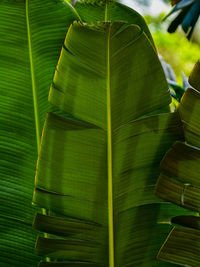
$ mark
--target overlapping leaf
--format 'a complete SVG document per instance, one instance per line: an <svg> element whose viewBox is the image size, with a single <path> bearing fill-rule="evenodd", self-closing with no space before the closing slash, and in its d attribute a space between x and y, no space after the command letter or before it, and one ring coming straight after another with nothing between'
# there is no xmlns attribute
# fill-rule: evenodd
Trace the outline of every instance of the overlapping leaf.
<svg viewBox="0 0 200 267"><path fill-rule="evenodd" d="M182 99L179 108L179 112L181 116L184 128L185 139L185 143L176 142L173 146L167 153L162 161L161 166L163 172L160 176L156 188L156 194L160 197L185 208L199 212L200 202L200 185L199 181L200 165L200 130L199 125L200 103L200 99L199 86L200 82L199 61L195 67L190 77L190 83L197 89L188 89ZM182 228L177 227L173 228L158 255L159 259L179 264L185 266L198 266L199 262L200 242L200 233L198 223L200 217L190 216L179 216L172 219L173 223L186 227Z"/></svg>

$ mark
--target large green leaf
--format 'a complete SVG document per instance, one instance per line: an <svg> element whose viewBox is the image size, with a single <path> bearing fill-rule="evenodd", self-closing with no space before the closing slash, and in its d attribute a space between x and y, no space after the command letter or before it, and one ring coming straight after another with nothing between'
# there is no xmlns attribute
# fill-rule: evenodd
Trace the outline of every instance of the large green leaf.
<svg viewBox="0 0 200 267"><path fill-rule="evenodd" d="M85 27L80 24L76 23L71 27L64 44L59 62L50 91L49 99L52 104L57 106L62 110L78 118L95 124L105 129L107 128L107 110L106 105L107 95L110 87L114 87L114 93L110 95L110 99L116 107L112 107L112 130L129 121L137 118L147 113L163 108L163 111L169 111L168 105L171 101L163 71L159 62L157 56L150 43L143 32L138 26L125 24L121 22L116 24L106 30L100 24L95 26ZM91 83L94 91L88 98L88 91L91 87ZM152 87L151 91L147 89L145 78ZM65 79L63 79L63 72L67 73ZM140 92L145 89L145 96ZM120 88L126 88L126 93ZM80 68L82 73L77 73ZM91 39L89 44L87 38ZM89 73L89 78L86 73Z"/></svg>
<svg viewBox="0 0 200 267"><path fill-rule="evenodd" d="M39 258L33 254L35 238L36 234L31 227L34 210L31 205L32 197L37 150L39 146L41 132L46 112L49 106L47 98L50 83L55 68L66 31L73 20L78 18L75 12L71 6L63 1L57 0L52 1L44 0L33 0L29 1L21 0L4 0L0 2L0 113L0 134L1 138L0 145L0 173L1 177L0 182L0 229L1 233L0 250L0 261L3 266L35 266Z"/></svg>
<svg viewBox="0 0 200 267"><path fill-rule="evenodd" d="M185 139L185 143L176 142L166 154L161 163L162 172L158 180L156 188L156 194L160 197L166 200L188 209L193 210L199 213L200 201L200 184L199 179L200 167L200 129L199 125L200 103L200 94L199 90L200 80L200 74L199 61L195 67L190 77L190 82L197 90L189 88L184 95L182 99L178 110L180 114L184 128ZM165 261L179 264L183 266L199 266L200 240L199 221L200 217L190 216L175 216L171 221L177 225L173 228L164 244L160 250L158 258ZM181 229L178 225L182 225Z"/></svg>
<svg viewBox="0 0 200 267"><path fill-rule="evenodd" d="M49 215L37 214L34 221L34 227L49 234L48 238L39 237L36 246L37 253L58 260L58 262L41 262L39 266L88 266L89 262L93 266L173 266L156 260L156 255L170 228L171 218L178 214L186 214L184 209L162 201L154 195L154 187L157 177L160 173L159 164L162 157L175 140L184 140L179 115L175 113L165 113L169 108L169 104L171 100L165 76L155 50L144 32L137 25L131 25L121 22L109 23L83 24L75 22L70 28L64 43L51 87L49 98L50 102L64 112L71 115L71 119L48 112L45 123L42 138L41 148L38 160L34 195L33 200L34 204L49 210Z"/></svg>

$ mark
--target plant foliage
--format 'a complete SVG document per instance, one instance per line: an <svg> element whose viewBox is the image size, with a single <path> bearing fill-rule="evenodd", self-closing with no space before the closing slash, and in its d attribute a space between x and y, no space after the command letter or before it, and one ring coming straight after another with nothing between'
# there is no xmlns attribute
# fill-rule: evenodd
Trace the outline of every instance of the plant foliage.
<svg viewBox="0 0 200 267"><path fill-rule="evenodd" d="M160 173L159 164L165 153L172 145L175 140L184 141L184 137L179 113L169 113L169 106L171 99L167 82L150 33L142 17L136 12L116 2L110 1L84 1L76 3L75 8L65 1L31 0L5 0L0 2L0 32L3 37L0 43L0 56L2 63L0 68L1 108L1 160L0 168L1 176L1 226L0 259L3 266L34 266L41 259L39 266L159 266L163 267L175 266L172 262L179 262L173 259L170 263L158 261L156 256L170 229L171 221L188 226L190 217L196 232L198 226L198 221L193 212L161 200L154 193L156 181ZM39 231L35 249L39 256L32 254L36 232L31 229L34 210L38 210L32 225ZM56 107L47 113L40 146L41 131L46 111L50 108L47 102L47 96L50 83L49 102ZM43 212L31 206L35 164L39 150L33 199L33 205L43 208ZM191 77L191 84L198 89L198 79L195 70ZM198 205L198 196L195 203L186 202L184 188L183 201L187 207ZM188 130L187 135L198 141L195 134L186 123ZM195 90L194 100L197 104L198 95ZM189 193L197 193L194 185ZM51 77L56 66L52 83ZM59 52L62 45L62 50L58 61ZM191 115L189 109L187 117Z"/></svg>
<svg viewBox="0 0 200 267"><path fill-rule="evenodd" d="M176 206L162 201L154 195L154 188L157 177L160 173L159 164L165 152L175 140L183 140L181 123L177 113L169 113L169 104L171 100L166 79L156 52L150 40L141 28L137 26L119 22L85 23L75 22L68 31L54 76L49 95L49 101L63 112L69 114L71 118L56 115L52 112L47 114L42 139L41 148L38 160L33 203L48 210L48 215L36 214L34 228L48 233L48 237L39 237L36 244L36 253L50 258L51 262L41 262L40 266L54 265L75 266L84 266L90 264L94 266L171 266L172 264L164 263L157 261L156 256L169 231L171 218L178 214L185 214L185 210ZM89 5L91 11L97 17L103 14L106 18L119 7L125 8L116 3L106 10L105 6L98 12L97 5ZM78 3L81 16L87 21L86 4Z"/></svg>
<svg viewBox="0 0 200 267"><path fill-rule="evenodd" d="M35 266L37 262L40 258L33 254L36 233L32 228L32 221L35 210L31 205L32 198L37 151L39 149L40 137L43 126L45 114L49 108L47 98L50 84L67 28L77 16L70 5L58 0L55 1L41 0L24 1L4 0L0 2L0 107L0 152L1 156L0 161L0 204L0 230L1 234L0 243L0 261L3 266Z"/></svg>

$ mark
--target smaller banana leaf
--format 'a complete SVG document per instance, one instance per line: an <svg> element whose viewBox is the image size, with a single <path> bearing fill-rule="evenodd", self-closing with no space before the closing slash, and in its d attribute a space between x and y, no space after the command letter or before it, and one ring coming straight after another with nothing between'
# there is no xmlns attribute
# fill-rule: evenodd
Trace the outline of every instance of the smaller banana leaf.
<svg viewBox="0 0 200 267"><path fill-rule="evenodd" d="M189 214L185 216L177 216L172 219L172 223L177 224L171 231L168 237L159 252L158 259L173 263L179 264L183 266L198 266L200 259L200 231L199 224L200 218L198 215L200 204L200 183L199 179L200 173L200 128L199 124L200 106L200 94L199 90L200 80L200 74L199 61L195 67L190 77L189 82L197 89L187 89L181 100L178 110L180 114L184 128L185 142L175 142L171 149L166 154L161 163L162 172L158 180L156 187L156 195L164 199L189 210L196 211L196 216Z"/></svg>

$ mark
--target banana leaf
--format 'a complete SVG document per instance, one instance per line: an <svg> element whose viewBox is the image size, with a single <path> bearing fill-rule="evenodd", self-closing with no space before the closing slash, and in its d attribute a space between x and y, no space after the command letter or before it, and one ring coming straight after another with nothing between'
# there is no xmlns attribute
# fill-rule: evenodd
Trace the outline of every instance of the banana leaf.
<svg viewBox="0 0 200 267"><path fill-rule="evenodd" d="M47 100L49 87L65 35L67 29L73 20L78 19L76 13L69 4L59 0L52 1L40 0L25 1L4 0L0 2L0 114L0 156L0 230L1 234L0 243L0 258L1 266L35 266L41 257L34 255L34 245L36 236L36 232L32 230L32 222L35 211L31 204L33 191L35 168L37 153L39 147L41 131L43 126L45 115L50 106Z"/></svg>
<svg viewBox="0 0 200 267"><path fill-rule="evenodd" d="M200 184L199 179L200 167L200 129L199 125L200 103L200 94L199 90L200 80L200 74L199 61L193 70L189 80L195 89L189 88L183 96L178 110L180 114L184 128L185 142L175 142L171 149L166 154L161 163L162 172L158 180L156 187L156 195L166 200L174 203L189 210L196 211L196 216L191 216L188 210L188 215L176 216L172 219L172 223L175 224L165 242L159 251L158 258L165 261L175 263L184 266L199 266L200 240L199 214L200 200Z"/></svg>
<svg viewBox="0 0 200 267"><path fill-rule="evenodd" d="M177 265L157 261L156 256L159 249L165 239L170 228L171 219L176 215L186 214L186 209L162 201L154 195L154 189L157 178L160 172L159 163L167 150L175 140L184 140L182 125L178 113L169 113L169 106L171 99L164 73L157 55L151 42L142 29L136 25L131 25L119 22L85 23L74 22L68 31L55 72L49 95L49 101L63 112L62 116L49 112L46 117L37 165L33 203L48 210L48 214L37 213L34 220L33 226L42 232L48 233L47 237L39 236L36 243L36 252L40 255L50 258L50 262L41 261L39 266L173 266ZM67 118L65 114L69 114L72 118Z"/></svg>

